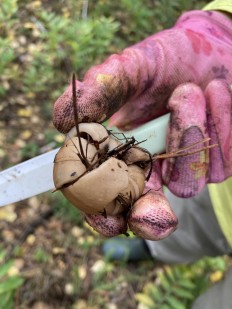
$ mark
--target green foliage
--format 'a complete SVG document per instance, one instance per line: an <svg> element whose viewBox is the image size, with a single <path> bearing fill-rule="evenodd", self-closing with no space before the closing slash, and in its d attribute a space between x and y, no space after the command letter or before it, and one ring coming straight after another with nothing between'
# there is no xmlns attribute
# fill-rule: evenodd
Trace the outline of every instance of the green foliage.
<svg viewBox="0 0 232 309"><path fill-rule="evenodd" d="M21 156L24 160L27 159L32 158L39 154L39 146L33 142L26 144L21 150Z"/></svg>
<svg viewBox="0 0 232 309"><path fill-rule="evenodd" d="M90 16L86 19L81 19L81 1L68 0L64 7L61 1L57 1L56 5L47 3L47 1L29 1L3 0L0 5L0 21L2 26L0 30L0 97L2 102L8 102L10 96L14 96L12 103L16 107L9 111L8 104L0 104L1 114L1 120L14 119L17 115L18 104L23 99L31 105L40 105L40 111L43 117L44 110L46 119L50 121L51 117L52 104L57 97L61 94L67 85L72 72L76 71L80 79L86 70L93 64L102 61L105 56L109 53L109 48L120 25L111 17L106 17L100 14L97 18Z"/></svg>
<svg viewBox="0 0 232 309"><path fill-rule="evenodd" d="M33 259L38 262L41 263L45 263L49 260L49 256L46 251L42 248L38 247L38 249L37 247L33 255Z"/></svg>
<svg viewBox="0 0 232 309"><path fill-rule="evenodd" d="M203 8L206 3L211 1L209 1L183 0L178 0L170 1L166 0L156 1L155 19L156 23L157 21L165 28L170 28L175 22L182 13L190 10L199 9Z"/></svg>
<svg viewBox="0 0 232 309"><path fill-rule="evenodd" d="M62 71L61 66L65 66L65 70L69 75L73 71L77 71L79 74L98 59L105 51L118 27L117 23L111 18L100 17L98 20L72 20L60 15L50 12L40 10L36 12L35 17L40 26L37 33L37 38L38 44L31 54L32 58L30 65L24 75L24 80L23 87L24 91L30 91L36 83L36 91L45 91L57 83L59 78L64 82L61 72L55 75L56 71Z"/></svg>
<svg viewBox="0 0 232 309"><path fill-rule="evenodd" d="M22 161L27 160L35 157L36 156L40 155L45 152L48 151L53 148L57 148L62 146L65 137L61 134L57 133L58 132L54 129L48 129L44 131L43 136L43 145L41 148L38 144L37 141L33 141L25 143L25 144L20 150L20 157Z"/></svg>
<svg viewBox="0 0 232 309"><path fill-rule="evenodd" d="M191 265L180 265L166 268L158 273L155 283L150 282L146 284L143 290L143 293L136 294L136 299L151 309L183 309L190 308L194 300L207 289L210 283L209 277L214 271L220 271L222 276L226 269L226 261L222 258L205 258Z"/></svg>
<svg viewBox="0 0 232 309"><path fill-rule="evenodd" d="M5 254L5 252L6 251L0 250L0 262L1 260L0 267L0 302L1 308L8 309L13 309L14 307L14 295L16 290L22 285L24 281L22 277L19 275L10 275L9 272L14 263L13 259L6 262L3 262Z"/></svg>
<svg viewBox="0 0 232 309"><path fill-rule="evenodd" d="M119 47L123 47L143 39L148 36L166 28L173 26L179 16L185 11L196 9L201 9L209 1L183 0L173 0L175 1L164 0L156 1L152 0L144 1L137 0L131 1L132 0L109 1L103 0L94 2L90 1L90 13L97 17L100 13L106 16L113 16L116 21L120 24L120 26L114 41Z"/></svg>
<svg viewBox="0 0 232 309"><path fill-rule="evenodd" d="M17 11L17 0L3 0L5 1L1 1L0 6L0 23L6 23L10 22L11 23L15 16L15 14ZM5 25L3 26L9 27L9 24Z"/></svg>
<svg viewBox="0 0 232 309"><path fill-rule="evenodd" d="M79 210L75 207L63 196L61 192L55 192L52 198L52 199L51 203L54 204L54 210L56 215L62 219L70 221L79 226L82 226L83 224L83 216Z"/></svg>
<svg viewBox="0 0 232 309"><path fill-rule="evenodd" d="M1 53L0 62L0 74L3 74L5 69L6 69L8 65L12 62L15 57L14 51L10 48L9 47L10 39L6 38L0 38L0 55Z"/></svg>
<svg viewBox="0 0 232 309"><path fill-rule="evenodd" d="M89 1L87 18L82 17L83 1L66 0L65 4L60 0L55 3L47 1L11 0L3 0L0 5L0 22L2 26L0 30L0 96L2 104L0 107L2 120L17 117L17 105L9 111L7 103L12 95L12 103L18 104L23 99L31 105L40 106L41 117L47 120L51 119L52 103L63 91L69 81L72 72L76 71L80 80L89 67L102 61L112 52L118 52L129 45L143 39L147 36L167 27L172 26L179 15L186 10L202 7L205 1L188 1L178 0L172 1L164 0L158 1L132 0L109 1L103 0Z"/></svg>

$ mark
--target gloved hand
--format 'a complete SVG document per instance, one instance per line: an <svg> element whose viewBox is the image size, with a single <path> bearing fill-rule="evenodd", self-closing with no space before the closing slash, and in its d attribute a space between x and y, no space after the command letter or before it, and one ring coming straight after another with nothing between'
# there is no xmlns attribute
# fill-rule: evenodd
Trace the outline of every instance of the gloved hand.
<svg viewBox="0 0 232 309"><path fill-rule="evenodd" d="M216 147L186 156L165 159L162 163L162 182L176 195L182 197L191 197L200 192L207 182L220 182L232 175L232 142L231 129L232 101L231 97L232 71L232 23L230 18L218 12L208 11L192 11L182 15L172 29L166 30L149 37L143 41L126 49L120 55L112 55L103 63L90 69L85 76L83 82L76 82L80 121L87 122L94 121L101 122L112 116L110 123L124 129L130 129L171 111L171 119L167 135L166 152L174 152L181 148L196 144L191 151L204 147L205 143L196 143L207 137L211 138L210 144L219 144ZM74 126L74 121L72 103L72 90L71 85L56 102L54 108L54 124L59 131L66 133ZM149 195L153 196L157 194L149 181ZM143 204L143 199L148 199L148 194L135 203ZM151 197L150 204L154 202Z"/></svg>

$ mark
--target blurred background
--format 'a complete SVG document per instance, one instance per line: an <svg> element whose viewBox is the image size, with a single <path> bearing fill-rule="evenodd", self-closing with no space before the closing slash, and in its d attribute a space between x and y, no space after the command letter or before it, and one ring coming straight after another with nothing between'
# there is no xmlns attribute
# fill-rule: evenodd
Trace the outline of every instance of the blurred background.
<svg viewBox="0 0 232 309"><path fill-rule="evenodd" d="M200 9L209 1L179 0L120 0L116 1L96 0L40 0L36 1L18 0L1 0L0 7L0 171L8 167L60 146L65 137L54 129L51 119L53 103L69 84L71 75L74 71L81 80L90 66L99 63L112 53L120 52L124 48L158 31L172 26L182 12L193 9ZM58 193L47 193L0 209L0 308L67 309L112 309L123 308L127 309L168 308L181 309L189 308L194 299L213 283L222 279L225 271L231 262L228 258L207 258L191 265L170 266L152 262L129 263L125 260L120 262L110 262L109 258L101 256L100 245L104 240L97 235L83 222L81 214Z"/></svg>

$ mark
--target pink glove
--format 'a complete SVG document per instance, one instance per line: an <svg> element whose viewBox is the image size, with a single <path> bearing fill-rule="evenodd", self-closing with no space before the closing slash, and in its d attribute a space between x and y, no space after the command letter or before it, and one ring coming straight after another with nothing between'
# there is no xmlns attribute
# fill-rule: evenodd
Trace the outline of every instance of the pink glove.
<svg viewBox="0 0 232 309"><path fill-rule="evenodd" d="M167 136L167 143L166 152L174 152L181 148L189 146L207 137L211 138L210 144L218 144L218 147L196 153L189 156L165 159L162 163L162 181L176 195L182 197L191 197L200 192L207 182L220 182L232 175L232 160L231 113L232 53L232 23L230 18L218 12L206 11L192 11L181 16L174 27L149 37L143 41L126 49L119 55L112 55L102 64L94 67L87 72L82 83L77 81L77 94L80 113L80 120L85 122L94 121L100 122L112 116L111 123L124 129L130 129L166 113L171 110L171 119ZM70 86L56 102L54 108L54 124L59 131L66 133L74 126L74 121L72 105L72 90ZM204 147L204 142L191 147L191 151ZM143 196L136 204L142 203ZM154 190L148 194L157 194Z"/></svg>

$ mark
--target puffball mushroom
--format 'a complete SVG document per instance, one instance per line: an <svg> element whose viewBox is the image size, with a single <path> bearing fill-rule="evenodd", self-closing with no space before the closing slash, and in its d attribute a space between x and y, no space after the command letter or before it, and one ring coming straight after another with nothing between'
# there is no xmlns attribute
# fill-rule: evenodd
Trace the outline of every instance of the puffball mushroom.
<svg viewBox="0 0 232 309"><path fill-rule="evenodd" d="M117 215L126 211L126 209L140 197L144 189L145 183L145 170L136 165L132 162L128 165L123 159L124 152L116 151L114 152L120 155L111 156L107 155L113 150L120 150L121 142L108 133L103 125L96 123L81 123L79 126L80 138L74 136L77 128L73 128L67 136L65 143L58 152L54 161L54 182L56 189L60 189L63 194L71 203L82 211L87 214L95 215L103 213L107 215ZM85 161L81 156L80 142L85 155ZM129 153L126 157L130 157Z"/></svg>

